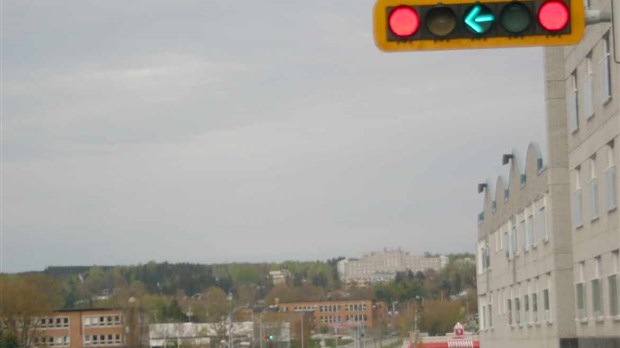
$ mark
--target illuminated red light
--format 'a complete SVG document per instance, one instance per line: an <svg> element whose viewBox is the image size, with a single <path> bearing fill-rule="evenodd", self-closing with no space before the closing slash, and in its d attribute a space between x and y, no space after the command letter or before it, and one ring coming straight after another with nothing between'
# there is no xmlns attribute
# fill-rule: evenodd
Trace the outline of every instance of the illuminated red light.
<svg viewBox="0 0 620 348"><path fill-rule="evenodd" d="M400 6L393 9L390 14L389 19L389 25L390 29L395 35L403 37L412 35L418 30L419 26L419 17L417 12L412 8L408 6Z"/></svg>
<svg viewBox="0 0 620 348"><path fill-rule="evenodd" d="M557 31L561 30L565 28L569 22L570 17L570 13L568 8L564 2L557 0L551 0L544 3L540 8L538 14L538 20L542 27L550 31Z"/></svg>

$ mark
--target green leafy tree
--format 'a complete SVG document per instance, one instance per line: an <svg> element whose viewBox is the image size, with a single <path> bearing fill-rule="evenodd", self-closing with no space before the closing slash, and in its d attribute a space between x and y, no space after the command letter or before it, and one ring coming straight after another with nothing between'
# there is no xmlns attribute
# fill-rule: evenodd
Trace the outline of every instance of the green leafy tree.
<svg viewBox="0 0 620 348"><path fill-rule="evenodd" d="M25 348L31 347L34 339L38 334L38 328L41 322L36 318L50 313L62 301L61 286L54 279L42 274L25 276L4 275L0 276L0 286L3 290L0 300L0 327L2 331L3 344Z"/></svg>
<svg viewBox="0 0 620 348"><path fill-rule="evenodd" d="M463 319L461 308L461 303L457 301L428 300L423 303L423 310L419 325L421 331L426 332L431 336L442 335L448 332L451 332L455 324Z"/></svg>

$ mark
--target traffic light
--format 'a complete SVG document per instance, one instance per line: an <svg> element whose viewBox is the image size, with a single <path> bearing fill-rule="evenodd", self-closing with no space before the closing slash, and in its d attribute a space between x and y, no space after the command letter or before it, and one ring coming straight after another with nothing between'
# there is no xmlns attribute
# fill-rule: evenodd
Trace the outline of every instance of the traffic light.
<svg viewBox="0 0 620 348"><path fill-rule="evenodd" d="M583 0L516 0L512 1L484 0L477 1L457 0L377 0L374 9L374 35L377 46L383 51L429 50L529 46L564 45L575 44L581 39L585 26L585 18Z"/></svg>

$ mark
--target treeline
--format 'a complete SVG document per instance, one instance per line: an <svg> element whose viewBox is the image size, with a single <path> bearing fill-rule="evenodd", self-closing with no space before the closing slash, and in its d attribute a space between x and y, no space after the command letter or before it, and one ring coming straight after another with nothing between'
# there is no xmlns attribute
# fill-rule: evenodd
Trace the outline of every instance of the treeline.
<svg viewBox="0 0 620 348"><path fill-rule="evenodd" d="M240 263L208 265L202 264L157 262L128 266L84 266L48 267L42 273L53 282L58 293L56 297L62 299L60 307L65 309L90 307L105 304L110 306L134 296L153 295L180 298L199 295L210 288L217 288L243 303L253 304L264 299L266 303L293 301L345 298L366 298L371 297L388 302L398 301L403 302L415 298L438 299L448 299L476 286L474 254L449 254L449 264L439 271L431 270L416 273L410 272L398 273L393 281L374 285L370 288L359 288L354 285L345 289L338 276L337 263L342 257L321 261L306 262L290 261L279 263ZM286 270L291 274L287 284L274 287L269 272L273 270ZM38 274L29 272L30 277Z"/></svg>
<svg viewBox="0 0 620 348"><path fill-rule="evenodd" d="M476 272L473 254L461 254L460 257L450 257L448 263L445 267L438 271L430 269L424 272L406 272L398 273L393 281L375 285L374 290L375 297L389 302L394 301L405 301L416 298L445 299L461 294L465 291L471 289L476 290Z"/></svg>
<svg viewBox="0 0 620 348"><path fill-rule="evenodd" d="M392 313L391 319L404 333L416 325L430 333L442 333L458 320L475 328L474 316L477 309L475 262L472 254L450 255L448 266L438 271L398 273L393 281L366 287L342 284L338 277L337 262L343 258L334 258L326 261L304 262L291 261L280 263L242 263L211 265L183 263L150 263L131 266L93 266L49 267L42 272L32 272L20 274L0 274L0 281L3 293L0 299L0 343L5 344L8 340L26 342L26 338L17 335L34 329L18 326L32 322L26 319L57 309L117 307L124 308L137 305L150 323L175 322L208 322L221 323L226 316L243 307L262 307L280 302L373 298L386 301ZM273 270L287 270L291 275L286 283L274 285L269 273ZM387 322L381 326L387 329Z"/></svg>
<svg viewBox="0 0 620 348"><path fill-rule="evenodd" d="M291 273L290 285L294 287L310 286L324 289L328 292L341 287L336 268L337 261L342 258L337 258L326 261L305 262L289 261L276 264L258 263L254 264L242 263L211 265L184 263L162 263L150 262L146 264L130 266L98 266L86 267L80 266L58 267L48 267L42 273L62 283L64 299L63 308L87 307L100 300L109 298L120 293L137 296L147 294L169 296L190 296L204 292L207 288L215 287L235 296L246 297L250 302L266 297L273 287L269 271L285 269ZM246 294L252 292L251 296Z"/></svg>

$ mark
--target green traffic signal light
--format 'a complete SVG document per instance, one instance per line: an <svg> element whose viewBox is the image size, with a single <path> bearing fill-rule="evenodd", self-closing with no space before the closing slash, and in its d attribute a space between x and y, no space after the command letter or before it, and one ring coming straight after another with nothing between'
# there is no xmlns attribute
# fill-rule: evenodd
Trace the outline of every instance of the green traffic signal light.
<svg viewBox="0 0 620 348"><path fill-rule="evenodd" d="M464 21L466 29L476 34L484 34L490 30L495 20L495 17L490 9L486 6L480 4L476 4L466 9Z"/></svg>
<svg viewBox="0 0 620 348"><path fill-rule="evenodd" d="M583 5L580 0L376 0L374 12L374 35L377 46L385 51L482 48L564 45L576 44L583 35L585 27L585 17Z"/></svg>

